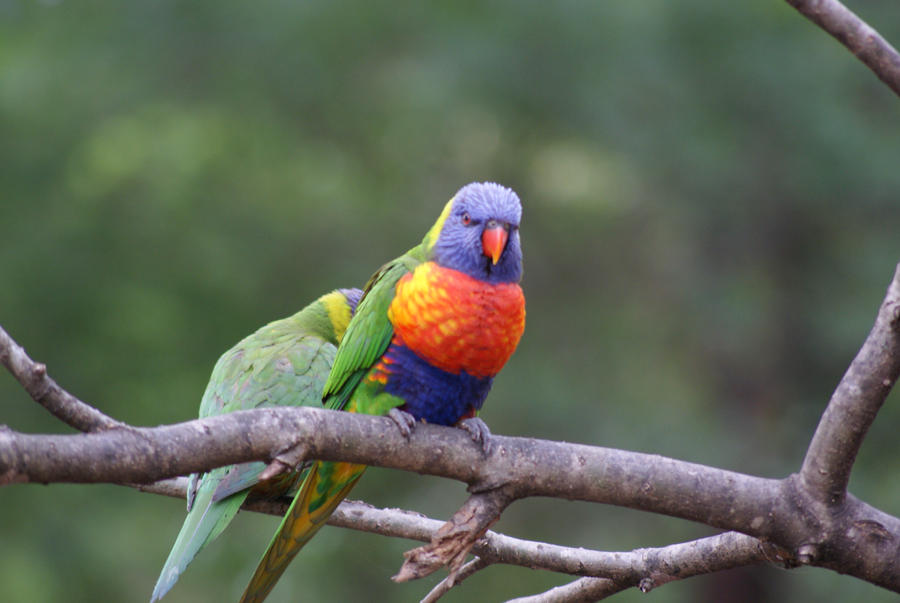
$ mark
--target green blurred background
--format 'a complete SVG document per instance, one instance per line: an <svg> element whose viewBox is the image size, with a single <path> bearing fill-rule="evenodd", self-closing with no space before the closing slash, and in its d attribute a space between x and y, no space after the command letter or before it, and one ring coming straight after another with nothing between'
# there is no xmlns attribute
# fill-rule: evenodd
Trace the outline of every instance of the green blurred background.
<svg viewBox="0 0 900 603"><path fill-rule="evenodd" d="M364 2L36 2L0 1L0 322L64 387L118 419L142 426L192 419L215 358L238 339L334 287L361 285L379 265L417 242L455 189L472 180L496 180L517 189L524 202L523 238L528 326L518 351L498 380L482 415L496 433L566 440L655 453L759 475L781 478L798 467L818 416L869 328L898 258L900 109L897 98L841 46L780 1L733 3L702 1L376 3ZM0 601L146 601L183 518L183 502L109 485L27 485L0 489ZM290 568L271 601L415 601L438 579L401 585L389 582L410 542L327 528ZM525 500L508 509L496 529L520 537L613 551L660 545L713 533L702 525L610 507L551 500ZM671 583L649 594L623 592L616 601L896 600L888 592L825 570L762 567ZM236 600L278 521L243 513L225 536L201 555L166 600L174 603ZM854 493L888 512L900 514L900 461L896 433L900 412L895 395L887 403L863 448L851 483ZM400 506L444 519L466 498L462 484L373 468L353 494L379 506ZM469 580L446 601L494 601L544 590L569 578L520 568L495 567ZM25 432L72 432L34 404L5 372L0 375L1 422ZM895 1L852 3L889 41L900 42Z"/></svg>

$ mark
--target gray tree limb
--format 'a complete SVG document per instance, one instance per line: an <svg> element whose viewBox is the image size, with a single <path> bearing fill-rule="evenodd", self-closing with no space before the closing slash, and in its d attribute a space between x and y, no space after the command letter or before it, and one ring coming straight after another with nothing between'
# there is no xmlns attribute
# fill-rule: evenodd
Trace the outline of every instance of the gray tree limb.
<svg viewBox="0 0 900 603"><path fill-rule="evenodd" d="M422 603L433 603L449 592L453 587L458 585L471 576L485 568L490 567L491 563L479 557L476 557L465 564L454 573L441 581L419 602Z"/></svg>
<svg viewBox="0 0 900 603"><path fill-rule="evenodd" d="M601 600L632 586L640 588L645 593L668 582L714 572L779 560L777 550L751 537L733 532L728 532L711 537L654 549L640 549L621 555L622 565L619 572L608 572L605 578L583 578L540 594L514 599L515 603L546 603Z"/></svg>
<svg viewBox="0 0 900 603"><path fill-rule="evenodd" d="M86 432L124 426L126 425L111 418L62 389L47 373L46 365L35 362L28 356L24 349L15 342L4 329L0 326L0 362L18 381L34 400L46 408L49 412L62 421L78 430Z"/></svg>
<svg viewBox="0 0 900 603"><path fill-rule="evenodd" d="M798 485L797 475L780 480L756 477L658 456L597 447L524 438L494 436L494 453L489 457L461 430L430 425L418 425L407 442L390 419L307 408L279 408L249 411L155 428L113 429L98 433L69 435L30 435L0 430L0 484L20 482L146 482L237 462L270 459L273 451L294 447L301 438L311 458L346 461L406 470L457 479L483 490L504 486L513 489L516 497L547 496L614 504L688 519L723 529L738 531L772 542L792 551L801 562L835 569L900 592L900 520L847 495L837 507L827 507Z"/></svg>
<svg viewBox="0 0 900 603"><path fill-rule="evenodd" d="M540 594L516 598L506 603L590 603L604 599L623 590L624 587L611 580L602 578L581 578L568 584L557 587Z"/></svg>
<svg viewBox="0 0 900 603"><path fill-rule="evenodd" d="M877 77L900 96L900 53L875 30L837 0L785 0L795 9L835 38L875 73Z"/></svg>
<svg viewBox="0 0 900 603"><path fill-rule="evenodd" d="M840 382L822 416L807 451L800 473L803 486L827 505L839 504L846 493L852 467L864 438L900 373L900 338L898 332L900 321L900 267L898 267L869 335Z"/></svg>

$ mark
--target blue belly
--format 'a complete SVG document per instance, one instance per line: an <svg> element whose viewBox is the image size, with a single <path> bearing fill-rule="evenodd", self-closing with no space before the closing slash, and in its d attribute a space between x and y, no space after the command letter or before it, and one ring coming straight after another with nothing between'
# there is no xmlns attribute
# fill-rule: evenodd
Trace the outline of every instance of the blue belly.
<svg viewBox="0 0 900 603"><path fill-rule="evenodd" d="M477 378L463 371L458 374L452 374L429 364L404 345L399 345L395 340L385 353L390 372L385 388L386 392L405 400L406 404L399 408L411 414L418 420L441 425L453 425L461 418L472 411L480 409L489 391L493 381L492 377Z"/></svg>

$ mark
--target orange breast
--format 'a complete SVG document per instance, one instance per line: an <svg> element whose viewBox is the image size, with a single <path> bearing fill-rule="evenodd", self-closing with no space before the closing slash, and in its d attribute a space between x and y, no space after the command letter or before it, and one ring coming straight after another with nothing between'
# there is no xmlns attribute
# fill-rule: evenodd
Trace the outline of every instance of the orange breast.
<svg viewBox="0 0 900 603"><path fill-rule="evenodd" d="M395 297L389 309L388 316L402 342L430 364L456 375L463 370L476 377L489 377L498 373L514 351L524 330L525 318L524 294L517 283L490 284L473 278L463 273L428 262L418 266L413 272L402 277L397 285Z"/></svg>

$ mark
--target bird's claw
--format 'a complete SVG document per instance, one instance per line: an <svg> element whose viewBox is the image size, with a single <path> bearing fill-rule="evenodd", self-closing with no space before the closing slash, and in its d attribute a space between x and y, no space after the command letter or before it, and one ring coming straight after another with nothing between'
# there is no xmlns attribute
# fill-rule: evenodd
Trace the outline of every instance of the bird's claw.
<svg viewBox="0 0 900 603"><path fill-rule="evenodd" d="M397 426L405 439L409 440L412 429L416 423L415 417L409 413L398 408L392 408L387 415Z"/></svg>
<svg viewBox="0 0 900 603"><path fill-rule="evenodd" d="M472 417L459 421L457 424L458 427L468 432L475 443L480 444L485 456L489 456L493 450L492 438L490 430L486 423L481 419L477 417Z"/></svg>
<svg viewBox="0 0 900 603"><path fill-rule="evenodd" d="M193 506L197 491L199 487L200 479L200 473L194 473L190 475L188 487L186 492L187 510L189 513Z"/></svg>

